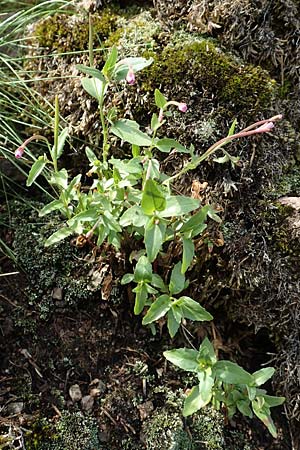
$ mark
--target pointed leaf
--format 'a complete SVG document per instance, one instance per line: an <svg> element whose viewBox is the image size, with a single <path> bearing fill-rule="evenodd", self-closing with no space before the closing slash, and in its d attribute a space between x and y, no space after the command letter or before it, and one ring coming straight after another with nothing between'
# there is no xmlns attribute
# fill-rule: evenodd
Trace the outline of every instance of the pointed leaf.
<svg viewBox="0 0 300 450"><path fill-rule="evenodd" d="M167 324L168 330L171 337L172 338L175 336L180 326L181 322L181 316L180 316L178 321L177 319L179 318L175 317L173 306L172 309L169 310L167 317L168 317Z"/></svg>
<svg viewBox="0 0 300 450"><path fill-rule="evenodd" d="M201 224L202 224L206 221L208 212L210 205L205 205L205 206L201 208L201 210L192 216L182 227L180 231L183 233L183 232L187 232L192 230Z"/></svg>
<svg viewBox="0 0 300 450"><path fill-rule="evenodd" d="M117 82L118 81L125 80L129 69L130 68L135 72L142 70L152 64L153 60L153 58L145 59L147 58L139 57L129 57L121 60L115 65L114 76Z"/></svg>
<svg viewBox="0 0 300 450"><path fill-rule="evenodd" d="M175 139L167 138L163 138L156 141L155 146L157 148L162 152L169 153L172 149L176 149L178 152L183 153L190 153L189 149L188 149L182 145L177 141Z"/></svg>
<svg viewBox="0 0 300 450"><path fill-rule="evenodd" d="M152 215L156 211L161 211L165 209L166 202L165 197L165 193L155 181L151 179L148 179L145 184L143 190L141 204L142 209L144 213L148 215Z"/></svg>
<svg viewBox="0 0 300 450"><path fill-rule="evenodd" d="M198 208L200 204L199 200L184 196L171 196L166 199L166 205L164 210L160 214L161 217L166 217L179 216L190 212Z"/></svg>
<svg viewBox="0 0 300 450"><path fill-rule="evenodd" d="M189 297L185 296L181 296L183 297L180 297L179 301L181 301L180 305L183 315L184 318L196 321L208 321L213 320L213 316L204 308L197 302Z"/></svg>
<svg viewBox="0 0 300 450"><path fill-rule="evenodd" d="M196 350L184 348L179 348L181 349L177 349L166 351L163 354L166 359L178 367L184 370L194 372L198 372L199 367L198 362L198 353Z"/></svg>
<svg viewBox="0 0 300 450"><path fill-rule="evenodd" d="M242 384L251 385L253 382L253 378L251 374L246 371L237 364L229 361L222 360L217 362L214 367L215 372L218 379L226 383L231 384Z"/></svg>
<svg viewBox="0 0 300 450"><path fill-rule="evenodd" d="M58 137L57 154L56 156L57 160L58 160L63 153L65 142L68 136L68 127L67 127L62 130ZM54 146L52 149L52 154L54 151Z"/></svg>
<svg viewBox="0 0 300 450"><path fill-rule="evenodd" d="M174 267L172 271L169 286L169 291L171 295L177 294L178 293L182 291L185 287L185 277L181 270L181 261L174 266Z"/></svg>
<svg viewBox="0 0 300 450"><path fill-rule="evenodd" d="M166 225L163 223L154 223L150 227L145 228L144 240L147 256L150 262L153 262L156 258L161 248L165 238Z"/></svg>
<svg viewBox="0 0 300 450"><path fill-rule="evenodd" d="M133 145L142 146L152 146L152 141L151 137L144 133L139 130L139 125L134 121L127 119L122 119L117 121L116 121L110 129L111 133L117 136L124 141L129 143Z"/></svg>
<svg viewBox="0 0 300 450"><path fill-rule="evenodd" d="M184 404L183 414L185 417L191 415L208 404L212 397L212 390L214 383L214 379L209 375L205 372L199 373L199 385L193 387L190 393L187 397Z"/></svg>
<svg viewBox="0 0 300 450"><path fill-rule="evenodd" d="M134 278L134 274L128 273L124 275L121 280L121 285L124 285L130 283Z"/></svg>
<svg viewBox="0 0 300 450"><path fill-rule="evenodd" d="M134 275L134 280L137 282L142 282L140 281L149 282L150 284L152 277L152 267L147 257L145 256L141 256L138 261L135 268Z"/></svg>
<svg viewBox="0 0 300 450"><path fill-rule="evenodd" d="M76 64L76 69L99 80L104 83L105 83L105 78L100 70L90 67L79 64L77 66Z"/></svg>
<svg viewBox="0 0 300 450"><path fill-rule="evenodd" d="M55 200L50 203L44 206L39 212L39 217L42 217L56 210L63 210L64 206L62 202L59 200Z"/></svg>
<svg viewBox="0 0 300 450"><path fill-rule="evenodd" d="M45 242L45 247L47 247L59 242L60 241L74 234L74 230L68 227L63 227L65 228L61 228L51 235Z"/></svg>
<svg viewBox="0 0 300 450"><path fill-rule="evenodd" d="M136 293L136 295L134 309L134 313L135 315L139 315L143 310L146 304L146 302L148 298L148 294L146 286L144 284L140 284L142 285L139 285L132 291Z"/></svg>
<svg viewBox="0 0 300 450"><path fill-rule="evenodd" d="M257 371L252 374L256 386L259 386L263 384L269 379L272 377L275 371L276 370L272 367L266 367L268 368L264 368Z"/></svg>
<svg viewBox="0 0 300 450"><path fill-rule="evenodd" d="M89 95L90 95L95 98L100 102L102 98L104 90L104 83L97 78L83 78L81 81L83 87Z"/></svg>
<svg viewBox="0 0 300 450"><path fill-rule="evenodd" d="M117 47L113 46L109 55L107 59L103 68L102 67L102 72L104 75L109 77L110 75L113 71L115 67L117 61L118 55Z"/></svg>
<svg viewBox="0 0 300 450"><path fill-rule="evenodd" d="M143 319L142 323L145 325L149 324L159 319L165 315L169 310L171 306L172 301L168 295L164 294L156 299L152 304L147 313Z"/></svg>
<svg viewBox="0 0 300 450"><path fill-rule="evenodd" d="M34 163L31 168L26 182L26 186L31 186L38 176L41 174L45 167L48 161L46 157L44 156L40 156Z"/></svg>
<svg viewBox="0 0 300 450"><path fill-rule="evenodd" d="M194 257L194 244L192 240L191 239L187 239L183 237L182 240L183 248L182 263L181 272L184 274L188 268L189 268Z"/></svg>
<svg viewBox="0 0 300 450"><path fill-rule="evenodd" d="M163 109L167 102L167 100L165 96L158 90L160 89L155 89L154 95L155 99L155 103L158 108Z"/></svg>

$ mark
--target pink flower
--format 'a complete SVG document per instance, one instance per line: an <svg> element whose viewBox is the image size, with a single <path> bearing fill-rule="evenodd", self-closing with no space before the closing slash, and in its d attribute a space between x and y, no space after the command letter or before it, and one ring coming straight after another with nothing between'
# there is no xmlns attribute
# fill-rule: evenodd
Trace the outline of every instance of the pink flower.
<svg viewBox="0 0 300 450"><path fill-rule="evenodd" d="M132 67L129 67L129 68L128 72L126 76L126 80L129 85L133 85L135 82L135 75Z"/></svg>
<svg viewBox="0 0 300 450"><path fill-rule="evenodd" d="M180 111L184 113L186 112L188 108L186 103L179 103L178 106L179 111Z"/></svg>
<svg viewBox="0 0 300 450"><path fill-rule="evenodd" d="M21 146L15 151L15 158L19 159L22 158L24 152L24 148L25 147Z"/></svg>
<svg viewBox="0 0 300 450"><path fill-rule="evenodd" d="M263 125L256 129L255 130L256 133L260 133L267 132L271 131L274 127L274 123L272 122L268 122L264 124Z"/></svg>

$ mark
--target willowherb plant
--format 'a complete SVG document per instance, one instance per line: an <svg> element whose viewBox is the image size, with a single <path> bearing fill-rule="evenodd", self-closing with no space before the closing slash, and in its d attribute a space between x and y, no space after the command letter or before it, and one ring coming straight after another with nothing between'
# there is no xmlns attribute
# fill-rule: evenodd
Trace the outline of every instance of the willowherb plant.
<svg viewBox="0 0 300 450"><path fill-rule="evenodd" d="M130 85L135 84L135 74L152 63L151 59L129 57L118 61L118 51L113 47L102 69L80 65L76 68L86 75L82 80L82 85L87 92L98 101L103 140L101 151L97 155L87 146L86 153L90 166L87 175L93 179L89 190L81 190L81 174L76 175L71 181L65 168L58 169L58 161L63 151L68 132L67 127L59 135L59 106L56 98L55 112L54 145L48 144L50 157L42 155L32 165L27 181L29 187L40 174L44 175L57 194L57 198L43 208L39 214L43 216L57 210L64 214L66 220L65 225L49 237L44 245L48 246L74 234L93 240L99 247L105 242L120 250L125 239L134 241L139 248L137 262L132 274L124 274L121 284L136 283L134 314L140 314L147 308L142 322L155 332L155 322L165 317L170 337L175 336L184 320L209 321L213 319L212 315L201 306L199 302L185 294L189 281L186 275L195 257L195 241L206 230L208 218L220 223L221 219L211 205L201 205L198 199L173 193L172 182L183 174L195 168L222 147L223 157L214 159L220 163L231 162L234 166L239 160L225 151L223 147L234 139L271 131L275 121L281 119L280 115L256 123L235 134L235 121L227 136L213 145L202 156L195 156L193 145L187 148L173 138L157 138L157 132L164 125L173 105L184 114L188 108L185 103L169 100L156 88L154 96L158 111L152 115L149 134L142 131L136 120L118 119L116 109L105 104L108 90L112 83L125 81ZM200 383L194 387L186 399L184 410L185 416L193 413L211 401L216 406L225 405L231 415L237 410L250 417L253 411L267 426L274 436L276 431L270 416L270 407L281 404L284 398L271 397L258 387L272 376L274 369L267 368L250 375L236 364L226 361L217 361L212 344L205 338L198 351L190 349L178 349L163 353L167 359L183 369L196 372ZM155 156L157 151L165 153L176 152L190 154L190 161L173 177L161 171L159 160ZM167 270L161 276L157 272L157 263L167 245L172 242L181 247L180 261L174 262L169 275ZM111 136L117 137L131 145L132 157L120 159L110 156ZM41 136L31 136L16 151L16 158L23 157L28 143L34 139L46 139Z"/></svg>

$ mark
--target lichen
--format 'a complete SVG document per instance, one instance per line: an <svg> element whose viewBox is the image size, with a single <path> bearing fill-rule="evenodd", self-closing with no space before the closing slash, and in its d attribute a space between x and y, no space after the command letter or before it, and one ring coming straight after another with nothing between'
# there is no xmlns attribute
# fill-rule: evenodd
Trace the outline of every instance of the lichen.
<svg viewBox="0 0 300 450"><path fill-rule="evenodd" d="M56 424L52 424L45 419L40 419L32 426L32 430L28 433L25 439L26 450L100 450L101 448L98 435L98 428L95 419L89 416L85 416L80 412L63 412L60 418Z"/></svg>
<svg viewBox="0 0 300 450"><path fill-rule="evenodd" d="M61 223L61 218L53 216L50 224L47 218L38 218L37 212L15 201L13 223L15 228L14 241L14 250L17 262L25 271L29 284L27 290L28 300L38 311L40 318L46 319L55 309L73 306L81 302L94 298L95 292L88 288L90 266L87 262L83 265L80 259L80 250L65 241L46 249L44 245L45 240ZM61 292L61 298L56 298L54 294L56 288ZM29 320L20 316L19 320L25 325L22 320ZM34 327L34 323L28 322L29 328ZM41 208L41 204L35 205Z"/></svg>

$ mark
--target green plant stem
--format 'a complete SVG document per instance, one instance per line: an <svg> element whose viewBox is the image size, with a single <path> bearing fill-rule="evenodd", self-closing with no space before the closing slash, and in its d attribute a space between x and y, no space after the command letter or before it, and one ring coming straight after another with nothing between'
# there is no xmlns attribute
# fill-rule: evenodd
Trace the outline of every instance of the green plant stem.
<svg viewBox="0 0 300 450"><path fill-rule="evenodd" d="M93 31L92 16L90 12L89 15L89 38L88 47L89 59L89 63L90 67L93 67L94 65L94 59L93 40Z"/></svg>
<svg viewBox="0 0 300 450"><path fill-rule="evenodd" d="M59 106L58 97L56 94L55 99L55 112L54 131L54 145L52 158L55 172L59 171L58 170L57 163L58 140L59 130Z"/></svg>
<svg viewBox="0 0 300 450"><path fill-rule="evenodd" d="M201 156L190 162L182 169L176 174L166 180L165 180L163 184L168 184L181 176L189 171L197 168L199 164L205 160L219 149L233 140L239 138L270 131L271 130L263 127L264 124L268 124L281 119L283 115L278 115L268 119L259 121L242 130L238 133L223 138L214 144L203 154Z"/></svg>

